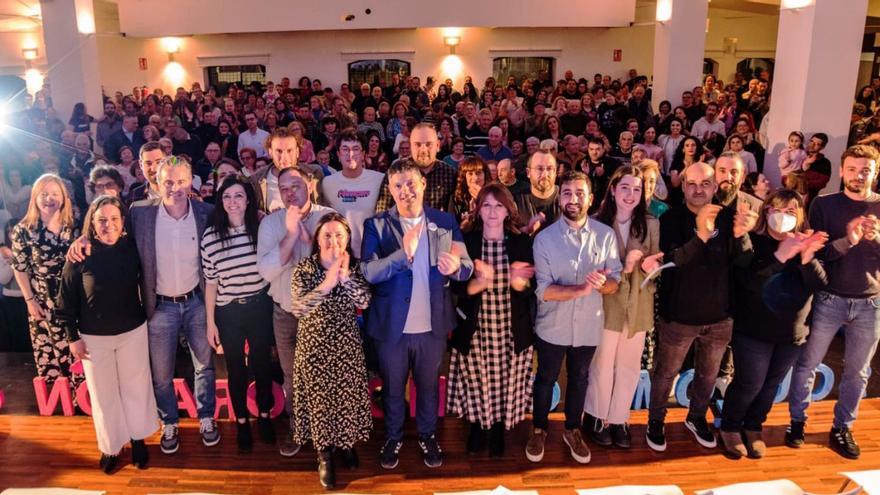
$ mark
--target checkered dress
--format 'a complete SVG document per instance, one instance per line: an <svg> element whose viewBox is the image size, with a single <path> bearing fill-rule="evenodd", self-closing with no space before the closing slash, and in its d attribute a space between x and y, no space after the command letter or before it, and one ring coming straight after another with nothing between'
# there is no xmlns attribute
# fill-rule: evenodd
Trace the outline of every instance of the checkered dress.
<svg viewBox="0 0 880 495"><path fill-rule="evenodd" d="M478 315L478 329L472 337L470 353L463 355L453 348L451 356L448 391L449 412L489 430L493 423L503 422L506 429L511 429L524 418L531 405L532 393L531 371L533 351L531 347L518 354L515 353L511 329L511 309L510 305L509 264L503 241L482 240L482 260L495 268L495 276L489 286L481 295L481 308Z"/></svg>

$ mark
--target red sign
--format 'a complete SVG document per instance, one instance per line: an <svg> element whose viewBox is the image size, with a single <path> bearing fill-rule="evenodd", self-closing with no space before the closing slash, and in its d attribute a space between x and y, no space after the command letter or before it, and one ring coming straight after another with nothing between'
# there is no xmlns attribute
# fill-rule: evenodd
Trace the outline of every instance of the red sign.
<svg viewBox="0 0 880 495"><path fill-rule="evenodd" d="M138 58L138 62L139 70L144 71L146 71L148 67L146 58Z"/></svg>
<svg viewBox="0 0 880 495"><path fill-rule="evenodd" d="M614 49L613 52L613 61L616 62L620 62L622 59L622 50L620 49Z"/></svg>

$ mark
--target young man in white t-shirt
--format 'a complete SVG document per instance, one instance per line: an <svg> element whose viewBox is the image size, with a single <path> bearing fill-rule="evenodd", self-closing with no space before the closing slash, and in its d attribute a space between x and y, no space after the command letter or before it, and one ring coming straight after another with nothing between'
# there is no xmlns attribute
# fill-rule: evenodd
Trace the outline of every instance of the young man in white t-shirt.
<svg viewBox="0 0 880 495"><path fill-rule="evenodd" d="M337 147L339 161L341 165L341 172L324 178L322 185L324 203L346 217L351 229L351 246L355 256L360 257L363 228L363 222L374 214L384 174L364 168L364 157L366 146L364 140L353 131L343 131L338 138Z"/></svg>

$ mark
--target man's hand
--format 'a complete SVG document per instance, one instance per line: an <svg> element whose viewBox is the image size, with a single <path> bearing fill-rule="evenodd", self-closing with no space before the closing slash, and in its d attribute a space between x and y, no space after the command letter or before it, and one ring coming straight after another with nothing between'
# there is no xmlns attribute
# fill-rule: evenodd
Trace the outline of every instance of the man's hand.
<svg viewBox="0 0 880 495"><path fill-rule="evenodd" d="M521 228L521 232L528 235L532 235L536 233L540 228L543 223L546 219L544 212L539 212L539 213L531 217L527 225Z"/></svg>
<svg viewBox="0 0 880 495"><path fill-rule="evenodd" d="M73 262L81 262L91 255L91 241L84 235L82 235L71 244L66 255L66 261Z"/></svg>
<svg viewBox="0 0 880 495"><path fill-rule="evenodd" d="M717 216L723 210L721 205L707 204L702 207L697 215L696 222L697 235L704 242L708 242L716 229L715 224Z"/></svg>
<svg viewBox="0 0 880 495"><path fill-rule="evenodd" d="M868 214L862 223L862 227L864 234L864 239L867 240L880 242L880 221L874 214Z"/></svg>
<svg viewBox="0 0 880 495"><path fill-rule="evenodd" d="M646 273L651 273L661 265L664 254L665 253L659 252L655 254L647 257L642 260L641 269Z"/></svg>
<svg viewBox="0 0 880 495"><path fill-rule="evenodd" d="M285 222L285 226L287 230L290 234L296 235L300 227L302 218L302 213L300 208L295 205L291 205L286 209Z"/></svg>
<svg viewBox="0 0 880 495"><path fill-rule="evenodd" d="M438 255L438 269L440 273L448 277L458 271L461 265L461 258L456 254L444 252L440 252Z"/></svg>
<svg viewBox="0 0 880 495"><path fill-rule="evenodd" d="M849 221L846 226L846 236L851 246L855 246L861 241L865 234L863 225L867 217L863 216L859 216Z"/></svg>
<svg viewBox="0 0 880 495"><path fill-rule="evenodd" d="M735 238L739 238L754 229L758 219L758 214L753 211L744 203L739 203L737 207L738 210L734 218L733 234Z"/></svg>
<svg viewBox="0 0 880 495"><path fill-rule="evenodd" d="M603 268L602 270L597 270L588 274L586 278L586 283L590 288L598 291L603 287L607 280L606 276L606 272Z"/></svg>

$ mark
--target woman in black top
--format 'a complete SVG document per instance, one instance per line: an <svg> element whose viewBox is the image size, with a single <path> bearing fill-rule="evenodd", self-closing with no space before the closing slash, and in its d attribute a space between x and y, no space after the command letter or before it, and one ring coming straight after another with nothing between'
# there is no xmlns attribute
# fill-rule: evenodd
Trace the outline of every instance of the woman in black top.
<svg viewBox="0 0 880 495"><path fill-rule="evenodd" d="M60 290L55 303L55 314L66 333L72 355L82 361L88 388L99 449L102 453L100 468L109 475L115 468L123 446L131 440L132 463L143 470L148 462L148 453L143 439L153 434L159 428L150 370L146 316L139 296L140 262L134 241L123 233L123 204L115 196L100 196L90 205L84 225L92 245L92 254L82 262L67 262L63 268Z"/></svg>
<svg viewBox="0 0 880 495"><path fill-rule="evenodd" d="M736 373L726 392L722 414L721 435L727 457L737 458L747 455L753 458L762 458L765 448L761 435L762 426L772 405L778 386L797 359L808 334L807 317L810 312L812 292L825 284L825 271L813 255L828 241L828 234L805 229L805 211L803 198L796 192L789 189L781 189L768 196L764 203L755 230L750 233L751 247L734 262L734 323L732 345ZM735 223L742 222L747 214L738 212Z"/></svg>
<svg viewBox="0 0 880 495"><path fill-rule="evenodd" d="M474 219L471 214L475 211L475 200L482 187L490 182L491 173L485 161L477 155L466 158L459 164L455 192L450 199L449 212L455 216L462 229L469 230Z"/></svg>

